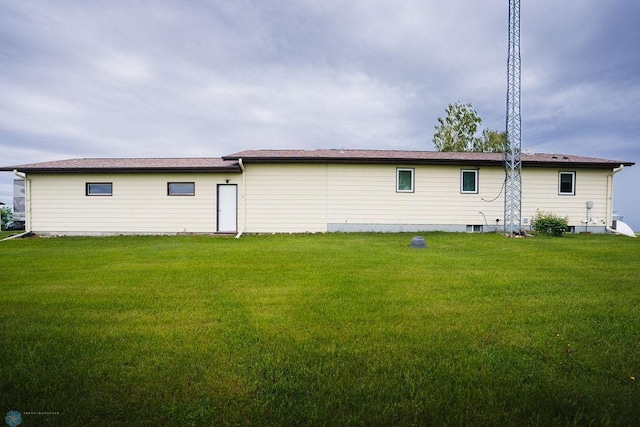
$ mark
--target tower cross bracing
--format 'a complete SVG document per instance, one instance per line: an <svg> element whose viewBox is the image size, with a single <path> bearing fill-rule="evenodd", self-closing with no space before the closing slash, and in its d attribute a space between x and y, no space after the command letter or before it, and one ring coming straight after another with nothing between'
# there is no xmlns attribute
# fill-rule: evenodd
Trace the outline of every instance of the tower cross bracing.
<svg viewBox="0 0 640 427"><path fill-rule="evenodd" d="M521 218L522 200L522 169L521 146L521 107L520 103L521 87L520 29L520 0L509 0L509 18L507 79L506 126L505 169L504 234L512 237L520 232L522 224Z"/></svg>

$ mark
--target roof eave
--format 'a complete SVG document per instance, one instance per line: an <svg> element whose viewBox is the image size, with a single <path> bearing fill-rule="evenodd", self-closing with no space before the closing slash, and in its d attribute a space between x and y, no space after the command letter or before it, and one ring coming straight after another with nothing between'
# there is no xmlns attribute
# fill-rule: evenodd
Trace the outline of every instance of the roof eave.
<svg viewBox="0 0 640 427"><path fill-rule="evenodd" d="M304 164L325 164L329 163L338 164L405 164L409 163L414 164L444 165L461 164L474 164L497 165L502 165L503 161L471 159L427 159L405 158L363 158L325 157L317 158L305 157L280 157L276 158L270 157L241 157L244 164L255 163L283 164L287 163ZM224 160L238 160L238 157L223 157Z"/></svg>
<svg viewBox="0 0 640 427"><path fill-rule="evenodd" d="M626 167L636 165L632 162L578 162L552 162L554 161L547 162L543 161L533 162L528 162L523 159L523 166L530 167L561 168L580 168L603 169L613 169L622 165Z"/></svg>
<svg viewBox="0 0 640 427"><path fill-rule="evenodd" d="M139 168L141 167L133 168L63 168L22 168L18 167L10 168L0 168L0 171L6 171L10 172L16 170L25 173L57 173L55 174L78 173L146 173L150 172L163 173L242 173L240 166L233 166L231 167L206 167L184 168Z"/></svg>
<svg viewBox="0 0 640 427"><path fill-rule="evenodd" d="M405 164L430 165L469 165L492 166L504 166L504 160L484 159L426 159L404 158L386 158L322 157L318 158L306 157L240 157L234 156L232 157L223 157L224 160L238 160L242 158L244 164L254 163L273 164L315 164L329 163L340 164ZM617 167L622 164L626 167L632 166L636 163L630 162L576 162L566 161L562 162L556 161L534 161L523 159L523 165L530 167L537 167L560 168L570 167L575 168L596 168L611 169Z"/></svg>

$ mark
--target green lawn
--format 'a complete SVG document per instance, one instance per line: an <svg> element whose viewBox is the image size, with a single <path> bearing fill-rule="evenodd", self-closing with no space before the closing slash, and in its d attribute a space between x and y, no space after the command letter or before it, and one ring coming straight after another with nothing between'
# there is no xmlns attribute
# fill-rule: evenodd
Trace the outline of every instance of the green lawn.
<svg viewBox="0 0 640 427"><path fill-rule="evenodd" d="M244 236L240 239L201 236L17 239L0 242L0 416L14 409L22 412L23 425L430 425L640 425L640 240L615 236L573 235L560 238L507 239L498 235L425 233L428 249L409 249L412 234L351 234Z"/></svg>
<svg viewBox="0 0 640 427"><path fill-rule="evenodd" d="M0 240L1 240L15 234L16 234L20 233L15 231L10 231L0 230Z"/></svg>

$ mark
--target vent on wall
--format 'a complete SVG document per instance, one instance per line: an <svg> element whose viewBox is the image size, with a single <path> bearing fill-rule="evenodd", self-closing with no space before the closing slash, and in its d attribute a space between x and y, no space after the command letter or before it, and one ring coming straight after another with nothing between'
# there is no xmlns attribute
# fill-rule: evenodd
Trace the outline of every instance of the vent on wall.
<svg viewBox="0 0 640 427"><path fill-rule="evenodd" d="M528 217L523 217L522 220L522 225L530 225L530 218Z"/></svg>

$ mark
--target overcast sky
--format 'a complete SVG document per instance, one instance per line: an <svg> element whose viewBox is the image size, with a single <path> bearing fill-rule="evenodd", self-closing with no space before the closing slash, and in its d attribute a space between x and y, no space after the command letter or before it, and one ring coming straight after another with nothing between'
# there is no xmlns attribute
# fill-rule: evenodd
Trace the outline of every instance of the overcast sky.
<svg viewBox="0 0 640 427"><path fill-rule="evenodd" d="M481 128L505 130L508 1L436 0L353 0L69 1L4 0L0 2L0 162L1 166L82 157L216 157L246 149L287 148L343 148L433 150L434 127L450 102L472 103L483 120ZM523 0L521 12L522 96L522 147L535 151L571 154L640 162L640 2L636 0ZM640 164L616 174L614 207L636 231L640 231ZM13 174L0 172L0 201L11 204Z"/></svg>

